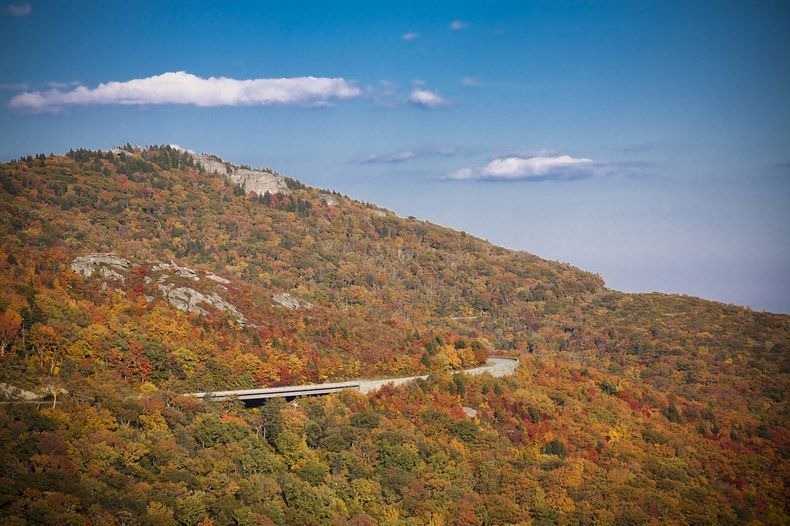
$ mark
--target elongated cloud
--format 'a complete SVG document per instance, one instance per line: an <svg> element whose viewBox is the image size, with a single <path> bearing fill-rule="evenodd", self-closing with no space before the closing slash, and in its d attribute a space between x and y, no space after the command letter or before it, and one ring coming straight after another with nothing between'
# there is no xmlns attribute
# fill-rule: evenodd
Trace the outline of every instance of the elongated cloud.
<svg viewBox="0 0 790 526"><path fill-rule="evenodd" d="M437 148L427 148L412 150L405 150L391 153L377 154L370 155L358 161L363 164L396 164L422 158L451 156L457 153L455 148L443 147Z"/></svg>
<svg viewBox="0 0 790 526"><path fill-rule="evenodd" d="M13 4L7 5L4 9L7 13L13 16L18 17L23 17L29 15L32 11L32 6L28 3L21 4Z"/></svg>
<svg viewBox="0 0 790 526"><path fill-rule="evenodd" d="M351 83L342 78L307 77L258 79L241 80L223 77L203 78L181 71L166 73L156 76L120 82L115 81L100 84L95 88L89 88L81 85L71 90L54 89L21 93L10 100L9 107L16 109L27 109L37 111L55 111L64 107L92 105L165 105L169 104L192 105L201 107L224 106L263 106L277 104L311 106L324 105L335 99L348 99L360 96L363 92Z"/></svg>
<svg viewBox="0 0 790 526"><path fill-rule="evenodd" d="M523 157L513 156L494 159L480 169L464 168L456 171L449 175L448 179L459 180L497 180L502 181L531 179L535 180L552 179L574 179L609 173L615 168L607 163L597 162L587 158L576 158L566 155L558 156L543 156Z"/></svg>
<svg viewBox="0 0 790 526"><path fill-rule="evenodd" d="M5 90L18 91L28 89L28 84L24 83L9 83L5 84L0 84L0 90Z"/></svg>
<svg viewBox="0 0 790 526"><path fill-rule="evenodd" d="M466 29L469 27L469 24L462 20L456 19L450 23L449 28L454 31L456 31Z"/></svg>
<svg viewBox="0 0 790 526"><path fill-rule="evenodd" d="M419 34L416 32L408 32L404 34L400 37L404 40L409 41L419 38Z"/></svg>
<svg viewBox="0 0 790 526"><path fill-rule="evenodd" d="M449 104L449 102L442 98L438 93L425 89L418 89L413 90L407 99L410 104L427 109L435 109Z"/></svg>

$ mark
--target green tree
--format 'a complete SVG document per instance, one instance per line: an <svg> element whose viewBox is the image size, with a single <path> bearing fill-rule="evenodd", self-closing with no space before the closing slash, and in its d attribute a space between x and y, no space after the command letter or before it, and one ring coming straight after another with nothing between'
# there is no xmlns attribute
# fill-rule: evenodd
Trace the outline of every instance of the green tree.
<svg viewBox="0 0 790 526"><path fill-rule="evenodd" d="M196 526L207 515L206 496L203 491L194 491L177 502L175 513L176 520L183 526Z"/></svg>
<svg viewBox="0 0 790 526"><path fill-rule="evenodd" d="M272 445L275 445L278 437L283 430L284 426L282 415L282 410L284 406L284 401L279 398L273 398L267 400L261 411L261 421L264 439Z"/></svg>

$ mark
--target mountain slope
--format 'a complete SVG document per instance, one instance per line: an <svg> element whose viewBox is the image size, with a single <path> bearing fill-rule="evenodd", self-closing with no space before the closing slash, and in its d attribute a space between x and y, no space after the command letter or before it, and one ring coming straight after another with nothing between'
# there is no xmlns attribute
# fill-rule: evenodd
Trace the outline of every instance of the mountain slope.
<svg viewBox="0 0 790 526"><path fill-rule="evenodd" d="M308 187L268 170L253 170L169 147L129 148L108 152L74 151L66 157L32 157L0 166L0 382L59 395L56 407L39 411L23 405L5 405L0 415L6 485L0 504L0 516L44 523L70 517L100 522L196 523L208 516L218 523L429 523L481 524L578 522L775 523L788 520L783 486L788 474L787 393L790 364L790 318L679 296L621 293L606 289L599 277L568 266L496 247L473 237ZM434 379L367 398L344 395L258 409L197 404L175 393L419 373L432 372ZM520 355L522 369L511 379L451 377L447 371L477 364L493 351ZM479 416L468 420L461 406L477 408Z"/></svg>

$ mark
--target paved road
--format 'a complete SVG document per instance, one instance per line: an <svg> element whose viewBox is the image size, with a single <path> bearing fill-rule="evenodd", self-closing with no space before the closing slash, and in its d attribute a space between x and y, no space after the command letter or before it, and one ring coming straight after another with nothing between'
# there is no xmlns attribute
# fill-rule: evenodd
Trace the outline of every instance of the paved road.
<svg viewBox="0 0 790 526"><path fill-rule="evenodd" d="M489 372L492 376L499 377L511 374L517 369L519 362L517 358L495 357L489 357L485 364L477 367L460 371L466 374L475 375ZM359 390L364 393L375 391L388 384L399 385L410 382L416 379L427 379L428 375L394 378L379 380L359 380Z"/></svg>
<svg viewBox="0 0 790 526"><path fill-rule="evenodd" d="M427 379L428 375L371 380L363 379L345 382L303 385L254 389L192 393L185 394L188 396L207 399L213 401L221 401L233 398L249 401L280 397L290 397L328 394L346 389L356 389L364 393L369 393L375 391L388 384L399 385L413 381L419 378ZM489 357L484 365L460 371L465 374L474 375L488 373L496 377L506 376L513 373L519 366L518 358L500 357Z"/></svg>

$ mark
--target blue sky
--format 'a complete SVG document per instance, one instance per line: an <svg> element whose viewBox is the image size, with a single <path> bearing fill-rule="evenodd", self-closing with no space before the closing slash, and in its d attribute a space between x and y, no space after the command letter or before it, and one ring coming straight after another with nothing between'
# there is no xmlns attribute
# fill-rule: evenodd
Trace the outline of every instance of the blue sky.
<svg viewBox="0 0 790 526"><path fill-rule="evenodd" d="M621 290L679 292L768 310L790 312L790 6L785 2L721 2L708 2L254 2L14 2L2 4L0 22L0 158L9 159L36 152L64 152L73 147L107 148L119 144L173 143L242 163L271 167L303 181L483 237L495 243L571 263L602 275L609 286Z"/></svg>

